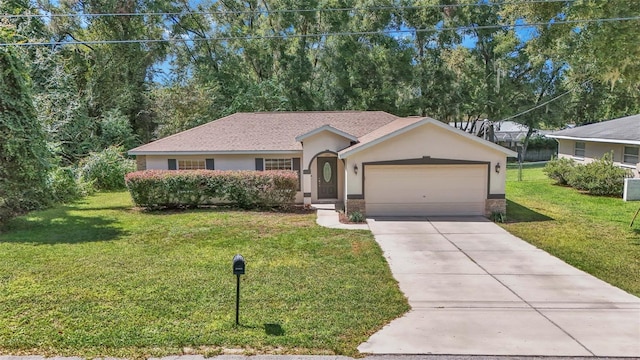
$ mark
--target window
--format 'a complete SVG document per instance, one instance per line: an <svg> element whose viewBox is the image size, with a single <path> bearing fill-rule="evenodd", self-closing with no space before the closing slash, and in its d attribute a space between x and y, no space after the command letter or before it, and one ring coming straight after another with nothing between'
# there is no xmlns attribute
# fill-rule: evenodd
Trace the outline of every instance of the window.
<svg viewBox="0 0 640 360"><path fill-rule="evenodd" d="M583 142L575 142L574 151L574 157L580 158L584 158L585 154L585 143Z"/></svg>
<svg viewBox="0 0 640 360"><path fill-rule="evenodd" d="M206 164L205 160L179 160L178 163L178 169L181 170L191 170L206 169Z"/></svg>
<svg viewBox="0 0 640 360"><path fill-rule="evenodd" d="M623 159L623 163L630 164L634 164L634 165L640 162L639 157L640 159L640 147L625 146L624 149Z"/></svg>
<svg viewBox="0 0 640 360"><path fill-rule="evenodd" d="M264 160L265 164L264 170L292 170L292 160L293 159L290 158L286 159L266 159Z"/></svg>

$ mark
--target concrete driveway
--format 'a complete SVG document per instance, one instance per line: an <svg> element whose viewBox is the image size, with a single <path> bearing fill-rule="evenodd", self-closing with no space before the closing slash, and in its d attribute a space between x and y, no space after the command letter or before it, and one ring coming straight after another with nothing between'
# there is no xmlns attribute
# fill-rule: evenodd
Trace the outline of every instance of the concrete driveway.
<svg viewBox="0 0 640 360"><path fill-rule="evenodd" d="M358 347L359 352L377 354L448 354L570 356L619 356L640 357L640 299L575 268L510 234L484 217L465 218L393 219L368 219L369 226L382 249L393 273L413 310L390 323Z"/></svg>

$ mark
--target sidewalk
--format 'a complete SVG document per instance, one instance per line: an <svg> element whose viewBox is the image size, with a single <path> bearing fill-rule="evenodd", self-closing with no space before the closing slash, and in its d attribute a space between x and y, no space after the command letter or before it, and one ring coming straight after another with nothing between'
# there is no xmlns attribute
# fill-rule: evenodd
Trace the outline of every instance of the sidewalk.
<svg viewBox="0 0 640 360"><path fill-rule="evenodd" d="M496 359L505 360L601 360L627 360L631 358L611 357L558 357L536 356L516 356L502 357L496 356L454 355L375 355L357 359L345 356L309 355L254 355L250 356L240 355L222 355L206 358L201 355L180 355L178 356L168 356L160 358L150 358L147 360L244 360L492 360ZM85 360L84 358L78 357L52 357L48 358L41 356L0 356L0 360ZM96 358L92 360L127 360L116 358Z"/></svg>

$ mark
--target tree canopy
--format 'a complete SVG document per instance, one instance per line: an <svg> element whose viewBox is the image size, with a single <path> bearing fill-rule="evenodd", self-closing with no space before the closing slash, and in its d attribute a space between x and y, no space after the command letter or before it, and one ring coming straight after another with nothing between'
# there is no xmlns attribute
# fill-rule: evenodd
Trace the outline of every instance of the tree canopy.
<svg viewBox="0 0 640 360"><path fill-rule="evenodd" d="M2 125L18 136L33 138L29 151L38 153L37 159L50 159L52 166L73 166L91 153L116 145L127 148L241 111L310 110L383 110L400 116L419 115L457 123L486 118L494 121L509 119L537 128L594 122L640 112L640 21L634 1L554 0L475 1L467 0L156 0L6 0L0 3L2 79L1 105L12 109L2 117ZM6 169L16 168L28 157L9 140L2 143Z"/></svg>

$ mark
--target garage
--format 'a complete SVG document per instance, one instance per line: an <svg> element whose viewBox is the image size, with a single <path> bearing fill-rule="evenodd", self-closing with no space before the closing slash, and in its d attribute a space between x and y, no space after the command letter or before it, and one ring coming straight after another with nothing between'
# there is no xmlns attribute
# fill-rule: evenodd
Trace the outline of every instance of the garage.
<svg viewBox="0 0 640 360"><path fill-rule="evenodd" d="M364 184L366 207L367 216L411 216L484 215L488 189L488 169L487 164L447 164L443 165L367 165L365 171Z"/></svg>

